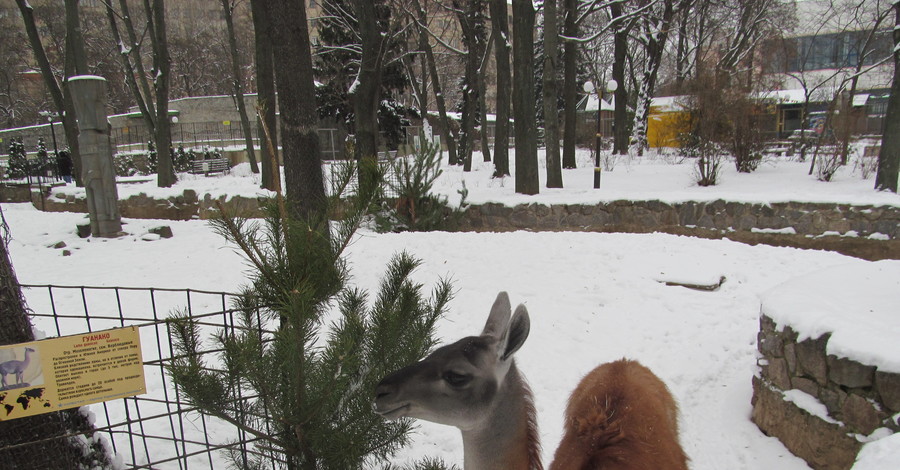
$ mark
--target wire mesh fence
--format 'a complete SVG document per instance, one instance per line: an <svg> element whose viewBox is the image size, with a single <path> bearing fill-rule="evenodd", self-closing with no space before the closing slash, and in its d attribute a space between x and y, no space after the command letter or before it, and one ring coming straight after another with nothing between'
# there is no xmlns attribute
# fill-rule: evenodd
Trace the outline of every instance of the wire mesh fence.
<svg viewBox="0 0 900 470"><path fill-rule="evenodd" d="M86 333L120 327L137 326L141 338L147 394L90 405L96 431L104 437L116 459L127 469L177 469L181 470L225 468L235 459L245 468L254 455L264 457L273 470L282 468L283 462L262 447L253 445L259 440L227 422L201 414L187 403L181 391L166 373L166 368L176 356L166 319L174 312L185 312L197 321L206 338L215 333L230 335L244 328L235 322L236 311L228 307L236 296L232 293L184 289L64 286L49 285L22 285L36 330L48 337ZM205 342L203 352L209 367L215 367L218 350ZM33 451L39 451L42 443L36 443ZM260 326L258 334L263 335L265 326ZM245 395L242 400L255 398Z"/></svg>

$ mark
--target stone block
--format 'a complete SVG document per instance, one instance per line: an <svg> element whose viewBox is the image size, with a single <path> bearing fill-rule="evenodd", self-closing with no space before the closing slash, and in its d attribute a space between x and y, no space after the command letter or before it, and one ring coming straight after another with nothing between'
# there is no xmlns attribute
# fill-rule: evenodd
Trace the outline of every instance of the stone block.
<svg viewBox="0 0 900 470"><path fill-rule="evenodd" d="M830 334L826 334L816 339L808 339L797 343L796 350L800 375L805 375L812 378L822 386L826 385L827 381L827 363L825 350Z"/></svg>
<svg viewBox="0 0 900 470"><path fill-rule="evenodd" d="M900 413L900 374L878 371L875 374L875 389L880 398L880 402L889 409L893 413Z"/></svg>
<svg viewBox="0 0 900 470"><path fill-rule="evenodd" d="M785 342L783 348L783 355L787 364L788 370L791 375L796 374L797 368L796 347L795 343L791 342Z"/></svg>
<svg viewBox="0 0 900 470"><path fill-rule="evenodd" d="M761 331L770 332L775 333L777 325L771 318L764 314L761 313L759 321Z"/></svg>
<svg viewBox="0 0 900 470"><path fill-rule="evenodd" d="M828 378L832 381L840 385L850 388L871 387L874 382L875 367L862 364L853 360L846 358L839 358L833 355L827 356L828 374Z"/></svg>
<svg viewBox="0 0 900 470"><path fill-rule="evenodd" d="M784 356L784 344L780 337L777 333L763 330L758 333L758 351L768 358L778 357L779 358Z"/></svg>
<svg viewBox="0 0 900 470"><path fill-rule="evenodd" d="M848 395L847 393L839 389L834 390L829 388L823 388L818 395L819 399L826 407L828 409L829 415L835 417L840 415L842 406Z"/></svg>
<svg viewBox="0 0 900 470"><path fill-rule="evenodd" d="M803 459L815 470L849 470L854 463L861 444L855 439L847 435L846 430L837 424L825 422L798 407L793 403L784 400L782 393L771 388L758 378L753 378L752 420L765 434L776 437L794 454Z"/></svg>
<svg viewBox="0 0 900 470"><path fill-rule="evenodd" d="M820 388L816 382L807 378L799 377L792 377L791 382L792 388L802 391L814 397L819 397L820 392Z"/></svg>
<svg viewBox="0 0 900 470"><path fill-rule="evenodd" d="M160 226L149 229L149 233L157 234L162 238L173 238L173 233L171 227L167 226Z"/></svg>
<svg viewBox="0 0 900 470"><path fill-rule="evenodd" d="M80 224L76 225L76 229L77 235L81 238L88 238L91 234L91 227L90 222L86 224Z"/></svg>
<svg viewBox="0 0 900 470"><path fill-rule="evenodd" d="M881 426L881 414L875 409L874 405L864 398L858 395L850 394L844 402L841 409L841 417L843 422L849 427L860 434L868 435Z"/></svg>
<svg viewBox="0 0 900 470"><path fill-rule="evenodd" d="M791 378L788 372L786 363L783 358L775 358L773 359L769 359L766 365L762 367L762 374L772 384L782 390L789 390L791 387Z"/></svg>

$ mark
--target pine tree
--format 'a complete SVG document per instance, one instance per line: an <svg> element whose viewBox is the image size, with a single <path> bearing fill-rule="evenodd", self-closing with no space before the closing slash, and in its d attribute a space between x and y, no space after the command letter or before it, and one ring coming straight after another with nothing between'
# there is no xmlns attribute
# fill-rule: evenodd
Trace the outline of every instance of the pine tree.
<svg viewBox="0 0 900 470"><path fill-rule="evenodd" d="M419 262L406 253L396 255L388 266L378 294L370 308L366 292L347 285L348 269L342 254L373 198L360 196L342 202L343 218L330 235L324 234L321 226L281 216L286 212L277 205L263 223L225 217L215 221L213 227L238 247L252 268L251 282L237 301L237 329L216 334L213 341L222 353L217 359L202 355L199 322L184 315L172 321L178 357L169 371L189 402L205 413L216 416L259 438L257 452L287 462L290 469L357 469L391 455L406 442L411 421L387 422L371 412L372 391L382 376L424 356L434 344L433 327L451 298L451 285L443 280L436 286L430 299L423 298L422 287L409 277ZM339 188L353 179L351 170L338 177Z"/></svg>
<svg viewBox="0 0 900 470"><path fill-rule="evenodd" d="M35 174L38 174L42 176L46 176L48 171L52 169L52 163L49 157L44 139L41 136L38 140L36 151L36 161L34 162Z"/></svg>
<svg viewBox="0 0 900 470"><path fill-rule="evenodd" d="M21 137L16 139L15 137L11 139L8 149L8 153L9 157L8 162L7 177L10 179L22 179L28 176L29 164L27 158L25 148Z"/></svg>

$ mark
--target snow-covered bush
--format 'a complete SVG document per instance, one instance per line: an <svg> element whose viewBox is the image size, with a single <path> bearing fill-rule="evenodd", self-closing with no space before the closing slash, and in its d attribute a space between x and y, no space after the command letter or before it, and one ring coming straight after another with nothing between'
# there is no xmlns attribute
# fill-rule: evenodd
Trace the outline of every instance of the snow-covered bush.
<svg viewBox="0 0 900 470"><path fill-rule="evenodd" d="M25 148L21 138L14 138L11 139L8 149L8 155L9 155L7 171L7 178L12 179L21 179L26 177L28 173L28 163Z"/></svg>

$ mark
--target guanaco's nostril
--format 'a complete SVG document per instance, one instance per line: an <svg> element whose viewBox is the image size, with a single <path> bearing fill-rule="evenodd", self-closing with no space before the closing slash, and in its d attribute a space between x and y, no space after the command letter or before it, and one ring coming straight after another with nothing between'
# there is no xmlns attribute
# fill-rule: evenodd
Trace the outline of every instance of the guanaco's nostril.
<svg viewBox="0 0 900 470"><path fill-rule="evenodd" d="M375 394L377 399L381 399L391 395L392 391L390 387L385 385L379 384L376 388Z"/></svg>

